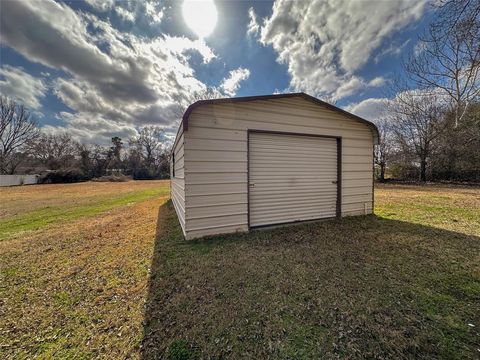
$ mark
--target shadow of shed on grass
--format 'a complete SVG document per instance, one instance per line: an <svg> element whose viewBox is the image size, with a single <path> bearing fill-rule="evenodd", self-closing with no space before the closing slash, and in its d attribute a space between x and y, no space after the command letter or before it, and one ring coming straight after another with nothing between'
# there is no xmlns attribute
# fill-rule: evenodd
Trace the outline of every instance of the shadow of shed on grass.
<svg viewBox="0 0 480 360"><path fill-rule="evenodd" d="M469 358L477 351L480 316L478 309L480 302L480 237L425 226L371 216L304 224L288 227L188 241L184 241L171 201L159 209L156 239L146 306L144 334L141 353L143 359L166 358L298 358L341 357L357 358L426 357Z"/></svg>

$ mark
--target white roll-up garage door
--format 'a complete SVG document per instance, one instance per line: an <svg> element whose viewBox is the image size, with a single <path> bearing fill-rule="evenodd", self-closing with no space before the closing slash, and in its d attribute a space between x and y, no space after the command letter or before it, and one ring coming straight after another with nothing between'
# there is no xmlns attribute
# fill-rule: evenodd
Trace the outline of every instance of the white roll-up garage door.
<svg viewBox="0 0 480 360"><path fill-rule="evenodd" d="M249 206L250 226L258 226L333 217L336 216L337 204L337 139L324 137L259 132L250 131L249 136Z"/></svg>

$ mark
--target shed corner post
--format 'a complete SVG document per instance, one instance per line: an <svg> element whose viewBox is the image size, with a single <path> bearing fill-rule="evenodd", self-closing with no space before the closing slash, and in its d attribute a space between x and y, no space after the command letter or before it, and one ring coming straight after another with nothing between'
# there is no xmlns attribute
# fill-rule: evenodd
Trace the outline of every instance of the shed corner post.
<svg viewBox="0 0 480 360"><path fill-rule="evenodd" d="M336 212L336 216L339 220L342 216L342 140L341 136L336 138L337 148L337 195Z"/></svg>
<svg viewBox="0 0 480 360"><path fill-rule="evenodd" d="M247 222L248 230L249 232L251 228L250 221L250 129L247 129Z"/></svg>

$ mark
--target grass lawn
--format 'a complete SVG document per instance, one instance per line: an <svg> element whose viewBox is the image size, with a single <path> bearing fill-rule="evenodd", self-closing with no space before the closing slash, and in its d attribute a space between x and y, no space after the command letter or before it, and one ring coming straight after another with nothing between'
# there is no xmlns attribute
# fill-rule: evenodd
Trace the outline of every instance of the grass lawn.
<svg viewBox="0 0 480 360"><path fill-rule="evenodd" d="M480 352L480 188L384 185L376 188L376 215L306 224L187 242L183 238L168 195L168 182L130 182L126 183L29 186L0 190L0 358L26 357L57 358L266 358L479 358Z"/></svg>

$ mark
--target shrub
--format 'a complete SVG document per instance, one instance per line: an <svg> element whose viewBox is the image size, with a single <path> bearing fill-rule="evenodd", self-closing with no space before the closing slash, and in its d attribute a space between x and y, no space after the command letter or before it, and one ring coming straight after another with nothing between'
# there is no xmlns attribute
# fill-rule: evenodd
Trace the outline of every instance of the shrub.
<svg viewBox="0 0 480 360"><path fill-rule="evenodd" d="M148 168L140 168L134 170L132 175L134 180L151 180L156 178L156 176L155 172Z"/></svg>
<svg viewBox="0 0 480 360"><path fill-rule="evenodd" d="M92 181L97 182L126 182L131 180L131 177L123 175L105 175L107 176L96 177L98 178L93 178Z"/></svg>
<svg viewBox="0 0 480 360"><path fill-rule="evenodd" d="M85 175L83 171L77 168L70 168L66 169L54 170L41 175L39 179L39 183L69 183L80 182L89 180L88 176Z"/></svg>

